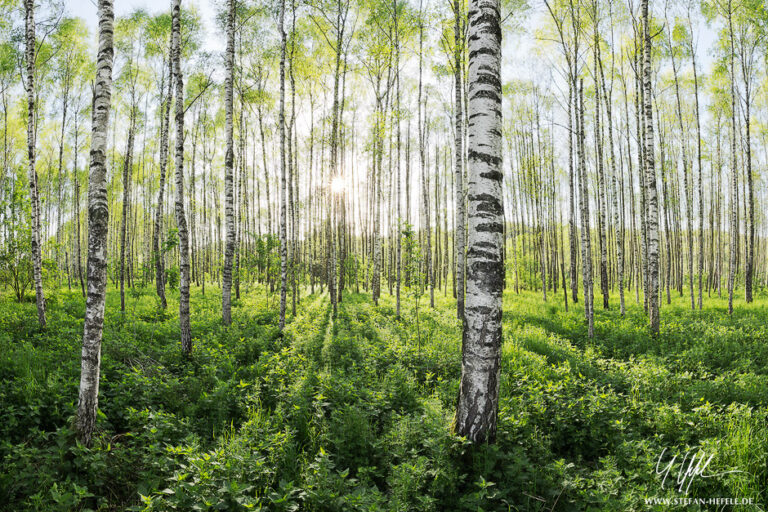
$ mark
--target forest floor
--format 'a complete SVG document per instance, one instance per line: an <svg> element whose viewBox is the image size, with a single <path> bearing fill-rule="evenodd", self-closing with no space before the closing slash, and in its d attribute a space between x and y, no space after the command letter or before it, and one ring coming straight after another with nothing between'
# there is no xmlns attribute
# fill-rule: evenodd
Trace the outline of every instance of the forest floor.
<svg viewBox="0 0 768 512"><path fill-rule="evenodd" d="M78 291L59 290L48 299L49 328L39 330L32 300L19 305L3 294L0 310L0 511L128 510L497 511L731 510L722 504L682 505L686 498L752 500L753 505L738 510L764 510L768 495L768 292L761 290L752 306L739 301L731 318L725 300L705 297L704 312L690 312L689 299L678 296L662 308L662 332L656 340L647 336L646 317L630 291L626 318L620 318L614 293L612 310L595 309L595 340L587 339L580 303L565 313L561 291L544 303L540 293L506 291L500 410L497 444L473 447L450 433L459 382L461 337L452 299L437 291L435 310L422 295L417 323L413 296L404 299L401 318L396 317L394 299L385 294L377 307L366 294L346 293L333 320L327 294L305 295L282 336L277 329L277 300L262 288L247 289L233 307L234 324L227 330L221 325L219 289L192 290L193 357L184 359L178 342L177 300L172 294L167 312L159 312L152 289L128 292L126 314L119 312L119 294L110 287L104 333L98 441L90 449L77 444L71 426L77 398L84 303ZM678 500L676 505L648 505L653 498Z"/></svg>

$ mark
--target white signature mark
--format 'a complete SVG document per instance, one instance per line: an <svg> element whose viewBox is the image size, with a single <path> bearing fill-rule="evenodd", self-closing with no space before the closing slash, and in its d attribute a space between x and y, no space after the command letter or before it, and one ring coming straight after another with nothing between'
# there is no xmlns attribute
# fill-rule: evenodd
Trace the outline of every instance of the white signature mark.
<svg viewBox="0 0 768 512"><path fill-rule="evenodd" d="M678 491L687 494L692 482L698 477L705 479L721 476L732 473L740 473L743 471L737 470L731 470L713 474L705 473L716 453L708 454L700 449L697 453L693 453L693 450L688 450L680 461L676 479ZM665 484L678 459L678 455L673 456L671 460L662 468L662 460L668 448L664 448L659 457L656 467L656 475L663 475L662 482L662 489L664 489Z"/></svg>

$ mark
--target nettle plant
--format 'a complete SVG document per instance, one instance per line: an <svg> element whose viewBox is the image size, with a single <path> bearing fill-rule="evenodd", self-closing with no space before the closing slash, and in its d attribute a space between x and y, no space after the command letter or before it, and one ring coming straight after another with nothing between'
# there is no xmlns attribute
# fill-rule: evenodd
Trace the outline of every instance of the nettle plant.
<svg viewBox="0 0 768 512"><path fill-rule="evenodd" d="M410 223L401 223L401 230L403 249L403 254L404 284L407 294L414 298L414 303L413 307L416 324L417 341L419 349L421 345L421 335L419 317L419 312L420 300L425 291L427 276L423 269L421 253L421 246L417 234Z"/></svg>

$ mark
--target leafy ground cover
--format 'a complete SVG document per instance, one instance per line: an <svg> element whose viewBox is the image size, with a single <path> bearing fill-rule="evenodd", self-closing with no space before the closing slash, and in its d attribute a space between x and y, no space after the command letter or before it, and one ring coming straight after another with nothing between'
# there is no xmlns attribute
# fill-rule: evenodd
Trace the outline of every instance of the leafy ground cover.
<svg viewBox="0 0 768 512"><path fill-rule="evenodd" d="M104 338L98 440L91 449L78 444L70 427L76 405L84 303L80 295L61 290L49 299L49 328L38 329L32 301L19 304L4 296L0 304L0 510L244 510L541 511L713 509L718 507L647 505L646 498L748 498L764 509L768 479L768 296L763 291L752 306L742 305L728 318L725 300L710 298L703 312L690 312L683 297L664 307L661 337L648 338L642 309L630 296L625 319L615 311L596 310L595 340L588 340L579 306L566 313L559 298L545 303L537 293L507 293L498 439L496 445L473 447L450 433L460 374L460 327L453 310L453 300L438 293L434 311L420 302L418 322L412 297L405 301L400 319L389 295L374 307L367 295L347 293L334 320L325 294L305 296L282 336L278 331L275 297L256 287L235 304L233 327L221 327L219 295L212 290L192 294L194 353L190 360L180 355L174 302L161 314L151 289L132 292L125 316L119 312L119 295L109 293ZM718 476L693 479L686 494L676 489L677 466L663 487L656 463L690 451L714 456L706 472Z"/></svg>

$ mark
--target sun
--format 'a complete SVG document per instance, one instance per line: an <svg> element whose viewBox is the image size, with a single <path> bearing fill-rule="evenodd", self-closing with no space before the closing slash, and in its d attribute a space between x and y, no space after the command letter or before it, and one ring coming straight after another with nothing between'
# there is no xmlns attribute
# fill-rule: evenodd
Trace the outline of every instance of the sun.
<svg viewBox="0 0 768 512"><path fill-rule="evenodd" d="M331 183L331 191L335 194L342 194L346 191L347 185L345 178L340 175L332 178Z"/></svg>

